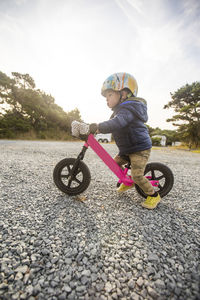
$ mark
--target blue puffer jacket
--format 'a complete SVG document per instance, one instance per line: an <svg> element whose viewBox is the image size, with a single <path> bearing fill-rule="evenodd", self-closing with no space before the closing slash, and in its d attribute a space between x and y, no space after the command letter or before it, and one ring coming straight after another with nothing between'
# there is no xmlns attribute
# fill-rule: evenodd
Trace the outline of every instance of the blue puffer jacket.
<svg viewBox="0 0 200 300"><path fill-rule="evenodd" d="M100 133L112 133L115 141L119 149L119 155L127 155L136 152L146 150L152 147L152 145L148 130L144 123L148 121L147 110L146 100L136 97L130 97L123 102L114 107L113 110L114 112L110 120L101 123L98 125Z"/></svg>

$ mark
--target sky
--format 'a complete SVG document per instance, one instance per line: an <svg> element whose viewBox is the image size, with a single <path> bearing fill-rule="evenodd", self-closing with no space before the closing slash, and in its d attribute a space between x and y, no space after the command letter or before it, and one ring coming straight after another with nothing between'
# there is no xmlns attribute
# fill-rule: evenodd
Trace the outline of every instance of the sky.
<svg viewBox="0 0 200 300"><path fill-rule="evenodd" d="M200 0L72 0L0 0L0 70L11 77L11 72L28 73L35 81L36 87L55 97L55 102L67 112L78 108L84 121L88 123L98 123L109 119L111 112L106 103L105 98L101 96L101 87L105 79L110 75L116 72L128 72L136 78L139 87L138 96L147 99L149 120L147 124L154 128L158 127L162 129L177 129L170 123L165 121L175 113L172 109L163 109L164 105L168 103L171 99L170 93L173 93L185 84L200 80Z"/></svg>

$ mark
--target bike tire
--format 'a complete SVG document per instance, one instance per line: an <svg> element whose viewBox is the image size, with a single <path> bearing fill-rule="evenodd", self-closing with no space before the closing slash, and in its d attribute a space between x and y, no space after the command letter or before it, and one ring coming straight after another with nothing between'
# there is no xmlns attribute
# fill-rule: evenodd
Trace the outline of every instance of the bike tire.
<svg viewBox="0 0 200 300"><path fill-rule="evenodd" d="M58 188L59 189L66 194L71 195L77 195L83 192L87 189L89 185L91 180L91 176L90 171L86 164L82 161L80 161L76 170L76 174L74 174L74 179L71 180L71 183L69 183L70 173L74 164L76 160L75 158L66 158L57 163L57 164L54 169L53 174L54 183L55 183Z"/></svg>
<svg viewBox="0 0 200 300"><path fill-rule="evenodd" d="M157 192L159 193L162 198L168 194L171 190L173 186L174 182L174 177L172 172L170 168L163 164L162 163L152 162L153 163L148 163L146 166L144 173L145 176L151 176L152 180L159 180L159 185L158 187L154 187ZM145 194L141 188L137 185L135 185L137 191L142 197L146 198L148 195Z"/></svg>

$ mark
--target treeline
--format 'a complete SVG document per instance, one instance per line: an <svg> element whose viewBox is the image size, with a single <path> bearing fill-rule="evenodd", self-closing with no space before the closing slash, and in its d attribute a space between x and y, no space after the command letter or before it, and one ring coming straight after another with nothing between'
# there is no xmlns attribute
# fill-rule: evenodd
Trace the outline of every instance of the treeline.
<svg viewBox="0 0 200 300"><path fill-rule="evenodd" d="M170 146L174 143L178 141L182 141L181 140L180 134L177 131L173 130L163 130L157 127L158 128L153 128L147 125L148 129L149 129L149 133L151 137L154 146L159 145L160 145L161 138L152 138L155 136L166 136L166 146Z"/></svg>
<svg viewBox="0 0 200 300"><path fill-rule="evenodd" d="M0 72L0 138L39 138L46 139L44 138L61 139L68 139L70 135L71 125L72 120L76 120L81 121L80 111L77 108L69 112L65 112L62 108L55 103L55 99L50 95L47 94L39 89L36 89L35 83L32 77L28 74L22 74L15 72L12 73L12 79L2 72Z"/></svg>
<svg viewBox="0 0 200 300"><path fill-rule="evenodd" d="M62 108L55 103L55 98L36 88L33 78L28 74L22 74L15 72L12 73L12 79L0 70L0 138L51 139L65 140L71 138L71 122L74 120L81 121L81 116L79 110L75 109L69 112L65 112ZM171 145L174 141L180 141L185 143L190 147L194 146L196 148L200 146L200 82L195 82L191 84L187 84L171 94L171 101L163 107L164 109L173 108L176 114L172 118L167 120L177 127L177 130L162 130L159 128L153 128L149 127L150 136L159 135L165 135L167 138L167 145Z"/></svg>

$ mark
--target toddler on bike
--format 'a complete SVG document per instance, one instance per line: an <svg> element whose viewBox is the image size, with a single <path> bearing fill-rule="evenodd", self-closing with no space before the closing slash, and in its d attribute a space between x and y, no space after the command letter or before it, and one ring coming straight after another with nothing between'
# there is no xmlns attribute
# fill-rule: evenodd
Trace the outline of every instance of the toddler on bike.
<svg viewBox="0 0 200 300"><path fill-rule="evenodd" d="M134 77L127 73L115 73L108 77L104 82L101 91L101 93L106 99L108 107L112 109L113 113L110 120L97 124L91 124L90 128L94 133L97 129L99 133L112 133L115 141L119 149L119 153L115 156L114 160L122 167L129 159L131 164L131 176L134 181L144 192L147 196L146 200L141 205L146 208L151 209L155 209L161 200L160 196L154 189L148 180L144 175L145 168L150 155L152 145L148 130L145 124L148 118L147 113L147 102L142 98L137 97L138 87L137 83ZM123 192L133 187L134 186L127 186L122 183L118 189L119 193Z"/></svg>

